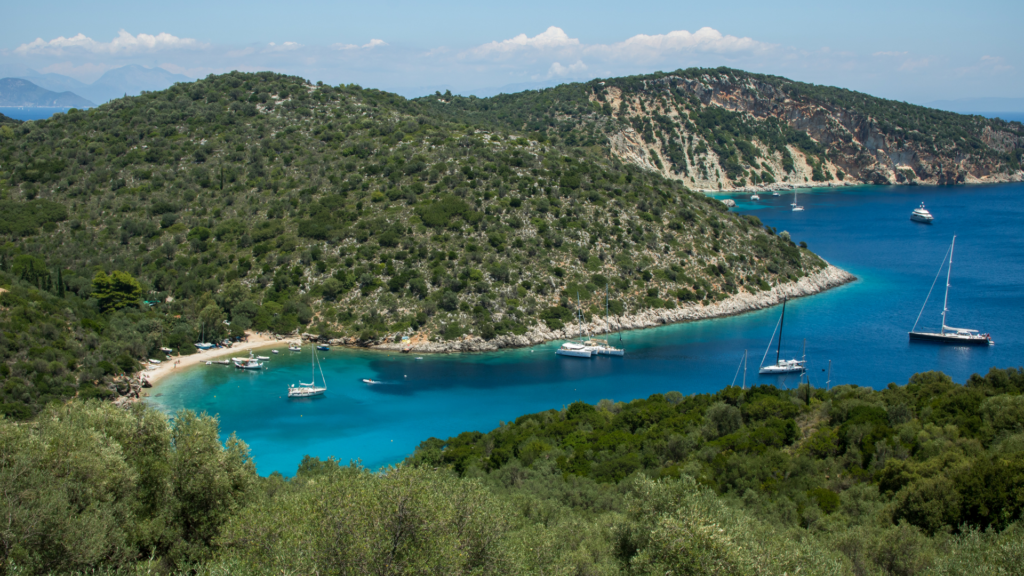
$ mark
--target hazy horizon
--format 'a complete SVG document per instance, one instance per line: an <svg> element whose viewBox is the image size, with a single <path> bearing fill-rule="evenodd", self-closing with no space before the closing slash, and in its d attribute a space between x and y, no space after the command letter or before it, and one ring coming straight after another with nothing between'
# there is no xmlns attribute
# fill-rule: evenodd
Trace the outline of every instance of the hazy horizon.
<svg viewBox="0 0 1024 576"><path fill-rule="evenodd" d="M17 69L60 74L89 85L107 71L132 63L194 78L231 71L271 70L331 84L356 83L407 95L426 87L444 87L458 93L471 93L519 85L542 85L688 68L725 66L813 83L831 85L916 104L968 98L1024 98L1024 50L1016 26L1024 18L1024 5L989 0L974 4L969 12L949 1L894 4L872 1L854 8L811 5L791 0L768 5L750 1L727 5L684 5L660 1L636 7L608 1L553 4L534 1L485 8L463 0L426 4L395 2L355 5L306 0L285 7L263 0L237 5L185 1L172 5L140 5L123 0L106 0L88 5L56 0L41 20L33 4L9 5L0 26L0 74L12 77Z"/></svg>

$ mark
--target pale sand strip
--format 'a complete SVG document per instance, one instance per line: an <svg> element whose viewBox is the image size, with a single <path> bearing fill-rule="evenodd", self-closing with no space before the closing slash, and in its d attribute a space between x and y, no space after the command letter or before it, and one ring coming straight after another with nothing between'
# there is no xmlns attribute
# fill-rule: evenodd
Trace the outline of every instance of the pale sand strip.
<svg viewBox="0 0 1024 576"><path fill-rule="evenodd" d="M171 374L179 373L193 366L202 365L211 360L248 356L248 350L262 350L276 348L285 353L290 343L299 341L299 337L289 337L279 340L276 336L265 333L257 333L246 331L248 341L235 343L232 348L216 348L187 355L172 355L170 360L165 360L159 365L153 366L141 372L141 377L149 382L155 388L161 379Z"/></svg>

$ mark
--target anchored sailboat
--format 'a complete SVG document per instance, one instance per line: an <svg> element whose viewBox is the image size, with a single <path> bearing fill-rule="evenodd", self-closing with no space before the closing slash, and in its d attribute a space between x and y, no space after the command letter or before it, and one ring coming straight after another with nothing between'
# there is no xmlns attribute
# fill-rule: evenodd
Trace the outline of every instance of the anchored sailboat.
<svg viewBox="0 0 1024 576"><path fill-rule="evenodd" d="M292 384L288 389L288 398L305 398L323 395L327 391L326 382L322 372L322 366L320 369L323 386L316 386L315 381L315 371L319 364L316 358L316 347L311 346L311 383L302 383L301 381L297 384Z"/></svg>
<svg viewBox="0 0 1024 576"><path fill-rule="evenodd" d="M590 358L592 355L592 349L582 342L582 319L580 318L579 303L579 297L578 295L577 310L577 315L579 331L579 336L580 342L575 342L569 341L564 343L560 348L556 350L556 355L584 358Z"/></svg>
<svg viewBox="0 0 1024 576"><path fill-rule="evenodd" d="M779 337L777 352L777 359L775 364L766 366L764 364L764 360L770 350L770 345L776 335L774 331L759 370L759 374L767 374L774 375L794 373L801 373L805 370L804 366L806 362L805 358L802 360L782 360L780 356L781 351L782 333L786 303L787 299L784 298L783 307L779 322L776 327Z"/></svg>
<svg viewBox="0 0 1024 576"><path fill-rule="evenodd" d="M584 344L591 350L592 355L599 355L616 356L620 357L624 356L624 350L620 348L616 348L610 345L606 339L597 339L590 336ZM609 316L608 291L608 287L606 284L606 321ZM621 332L620 334L620 343L621 341Z"/></svg>
<svg viewBox="0 0 1024 576"><path fill-rule="evenodd" d="M946 319L948 311L948 298L950 283L951 269L956 236L954 235L948 254L947 279L942 315L942 324L939 332L918 332L916 329L935 284L941 272L941 265L916 322L913 329L909 333L910 340L967 345L995 345L988 333L981 334L978 330L959 328L953 328L946 325ZM946 263L945 257L942 264Z"/></svg>

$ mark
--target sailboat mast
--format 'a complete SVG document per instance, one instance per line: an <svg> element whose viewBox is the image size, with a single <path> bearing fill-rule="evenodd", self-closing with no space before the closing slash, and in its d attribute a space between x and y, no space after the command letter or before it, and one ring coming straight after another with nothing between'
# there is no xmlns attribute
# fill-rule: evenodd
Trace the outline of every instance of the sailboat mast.
<svg viewBox="0 0 1024 576"><path fill-rule="evenodd" d="M784 323L784 317L787 298L784 298L784 301L782 313L780 320L779 333L779 339L777 351L777 360L776 364L778 365L780 358L783 325Z"/></svg>
<svg viewBox="0 0 1024 576"><path fill-rule="evenodd" d="M745 389L745 385L747 373L747 360L748 352L749 351L745 350L744 359L744 371L743 384L742 389L746 390Z"/></svg>
<svg viewBox="0 0 1024 576"><path fill-rule="evenodd" d="M315 347L311 339L311 384L315 385Z"/></svg>
<svg viewBox="0 0 1024 576"><path fill-rule="evenodd" d="M940 330L940 334L944 334L946 327L946 316L948 309L948 293L950 285L950 277L953 258L953 252L955 245L955 240L956 236L954 235L950 250L949 264L947 270L947 278L942 317L942 325Z"/></svg>
<svg viewBox="0 0 1024 576"><path fill-rule="evenodd" d="M578 327L579 337L582 341L583 332L582 334L582 320L583 320L582 316L581 305L580 300L579 293L577 290L577 309L578 323L579 321Z"/></svg>

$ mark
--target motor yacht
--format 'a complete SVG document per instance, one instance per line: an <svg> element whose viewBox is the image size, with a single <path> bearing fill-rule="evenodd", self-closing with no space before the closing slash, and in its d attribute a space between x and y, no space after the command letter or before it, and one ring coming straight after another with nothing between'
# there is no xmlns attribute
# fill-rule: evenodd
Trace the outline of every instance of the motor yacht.
<svg viewBox="0 0 1024 576"><path fill-rule="evenodd" d="M930 224L933 222L934 218L932 214L925 208L925 204L922 202L920 206L912 212L910 219L916 222Z"/></svg>

